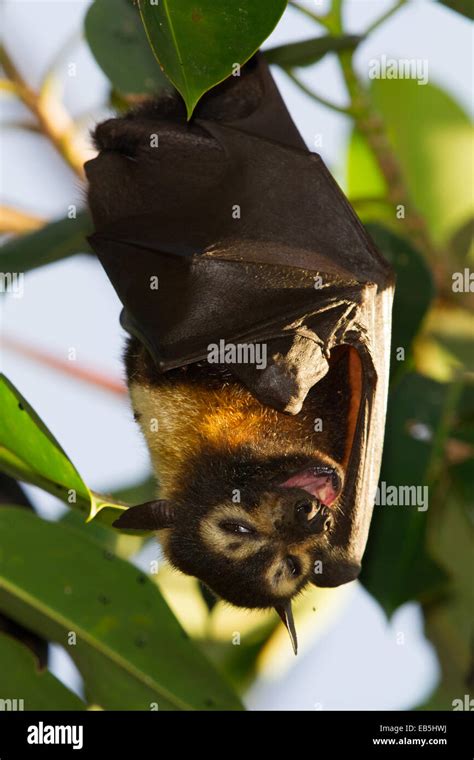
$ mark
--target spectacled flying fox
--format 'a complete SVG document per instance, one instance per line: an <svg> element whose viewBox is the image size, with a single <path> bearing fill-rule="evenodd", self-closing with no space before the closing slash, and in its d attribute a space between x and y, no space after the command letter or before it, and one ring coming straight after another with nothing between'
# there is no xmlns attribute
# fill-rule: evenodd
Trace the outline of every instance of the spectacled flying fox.
<svg viewBox="0 0 474 760"><path fill-rule="evenodd" d="M381 460L387 392L393 275L318 155L307 150L286 109L262 56L258 54L241 71L204 96L189 123L178 95L168 93L95 128L98 157L86 164L90 205L96 230L89 239L123 304L121 323L130 335L124 357L132 407L145 437L159 484L158 500L130 508L114 523L120 529L156 530L165 554L174 567L196 577L220 598L244 608L275 608L286 625L296 653L297 643L290 601L308 585L337 586L358 577L368 532ZM252 354L222 351L214 362L216 345L228 348L259 347L260 364L234 358Z"/></svg>

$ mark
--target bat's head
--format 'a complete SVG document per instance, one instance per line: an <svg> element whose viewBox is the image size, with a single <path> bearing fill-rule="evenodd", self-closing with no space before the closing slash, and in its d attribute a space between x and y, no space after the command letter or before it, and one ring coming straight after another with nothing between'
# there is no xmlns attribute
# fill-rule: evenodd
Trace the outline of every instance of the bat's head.
<svg viewBox="0 0 474 760"><path fill-rule="evenodd" d="M176 503L169 501L150 502L128 510L116 523L117 527L162 530L160 538L169 562L183 572L197 577L220 597L234 605L247 608L275 608L285 622L296 650L296 636L291 614L291 601L309 583L322 586L336 586L356 578L360 569L359 564L342 559L335 548L334 537L339 518L338 499L341 491L343 475L336 466L313 460L299 461L293 468L279 461L265 463L249 460L243 467L241 456L238 460L213 459L212 472L207 468L192 468L189 485L185 487Z"/></svg>

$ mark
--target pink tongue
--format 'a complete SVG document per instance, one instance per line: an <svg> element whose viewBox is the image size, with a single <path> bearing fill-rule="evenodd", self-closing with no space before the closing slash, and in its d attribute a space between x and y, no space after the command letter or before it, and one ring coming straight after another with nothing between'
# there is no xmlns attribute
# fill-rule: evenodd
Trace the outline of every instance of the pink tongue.
<svg viewBox="0 0 474 760"><path fill-rule="evenodd" d="M338 495L333 485L331 476L326 474L316 475L310 470L296 474L280 485L283 487L291 488L290 487L303 489L313 496L319 499L324 505L329 506L334 502Z"/></svg>

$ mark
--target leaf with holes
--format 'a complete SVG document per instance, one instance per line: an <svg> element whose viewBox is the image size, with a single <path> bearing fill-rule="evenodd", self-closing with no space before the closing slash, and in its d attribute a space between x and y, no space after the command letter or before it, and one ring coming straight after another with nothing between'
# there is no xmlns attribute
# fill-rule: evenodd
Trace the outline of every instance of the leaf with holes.
<svg viewBox="0 0 474 760"><path fill-rule="evenodd" d="M160 710L216 709L221 710L241 709L240 702L219 674L187 636L163 599L156 585L135 567L115 556L100 543L73 529L43 520L25 510L12 507L3 507L0 511L0 610L31 630L66 647L84 677L88 701L108 709L125 710L129 709L150 710L155 703ZM69 646L71 633L75 634L74 646Z"/></svg>
<svg viewBox="0 0 474 760"><path fill-rule="evenodd" d="M2 709L46 710L59 710L63 711L78 710L84 710L86 706L82 700L69 690L47 670L39 669L36 658L28 648L10 636L0 633L0 653L1 695Z"/></svg>

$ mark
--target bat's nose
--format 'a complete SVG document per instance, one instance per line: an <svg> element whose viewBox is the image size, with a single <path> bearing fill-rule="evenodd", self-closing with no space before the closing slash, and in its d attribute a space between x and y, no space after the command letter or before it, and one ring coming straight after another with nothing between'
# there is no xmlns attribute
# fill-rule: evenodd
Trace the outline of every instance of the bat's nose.
<svg viewBox="0 0 474 760"><path fill-rule="evenodd" d="M304 497L296 500L294 507L294 518L296 523L310 533L321 533L330 529L332 522L332 517L329 508L320 502L317 498Z"/></svg>

